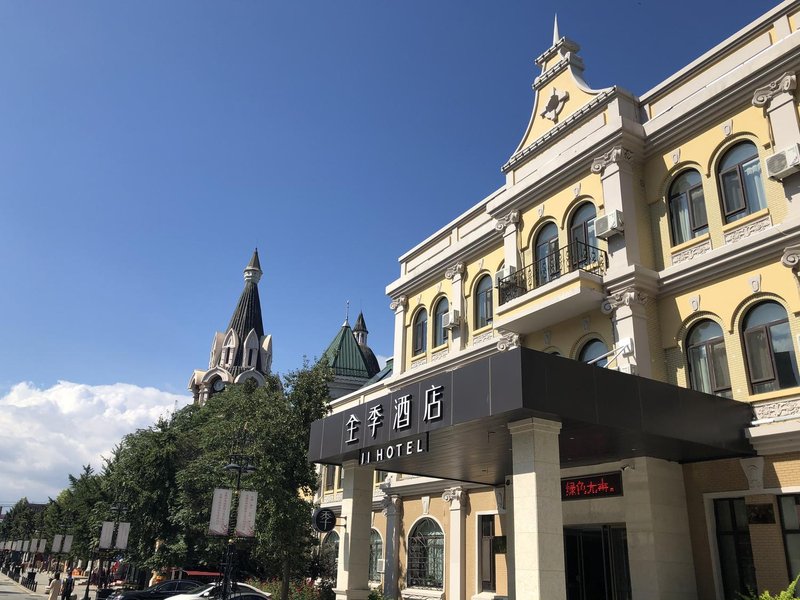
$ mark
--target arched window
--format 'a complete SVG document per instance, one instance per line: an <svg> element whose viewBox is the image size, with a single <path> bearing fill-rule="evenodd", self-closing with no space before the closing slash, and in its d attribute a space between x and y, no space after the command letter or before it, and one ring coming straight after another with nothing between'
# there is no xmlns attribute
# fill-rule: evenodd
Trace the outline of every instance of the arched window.
<svg viewBox="0 0 800 600"><path fill-rule="evenodd" d="M677 177L670 187L669 192L669 214L673 245L681 244L708 231L708 225L702 185L701 174L694 170L684 172Z"/></svg>
<svg viewBox="0 0 800 600"><path fill-rule="evenodd" d="M259 349L259 339L257 334L254 329L251 329L245 341L244 348L244 357L243 366L247 368L250 367L256 368Z"/></svg>
<svg viewBox="0 0 800 600"><path fill-rule="evenodd" d="M751 142L742 142L731 148L721 159L719 165L719 178L725 222L730 223L766 207L766 199L762 181L760 164L756 146Z"/></svg>
<svg viewBox="0 0 800 600"><path fill-rule="evenodd" d="M730 378L728 369L726 348L724 343L722 328L712 320L703 320L692 327L687 338L687 356L689 368L689 378L692 389L711 394L732 398Z"/></svg>
<svg viewBox="0 0 800 600"><path fill-rule="evenodd" d="M413 587L437 589L443 589L444 557L444 534L434 520L425 517L414 526L408 541L408 554L407 579L409 587Z"/></svg>
<svg viewBox="0 0 800 600"><path fill-rule="evenodd" d="M488 326L493 320L492 289L492 279L488 274L481 278L476 287L475 296L475 328L478 329Z"/></svg>
<svg viewBox="0 0 800 600"><path fill-rule="evenodd" d="M578 361L586 363L590 363L600 367L605 367L608 363L608 356L603 356L609 353L607 346L600 339L592 339L584 345L579 354Z"/></svg>
<svg viewBox="0 0 800 600"><path fill-rule="evenodd" d="M537 287L559 277L561 269L560 264L559 246L558 237L558 228L553 222L545 224L537 235L534 246L534 256L536 285Z"/></svg>
<svg viewBox="0 0 800 600"><path fill-rule="evenodd" d="M383 556L383 543L379 533L374 529L372 529L370 535L369 569L368 573L370 581L380 581L381 576L378 570L378 562Z"/></svg>
<svg viewBox="0 0 800 600"><path fill-rule="evenodd" d="M573 216L570 231L571 262L574 267L580 267L591 263L597 260L597 239L595 233L595 223L596 211L595 206L591 203L584 203L577 210Z"/></svg>
<svg viewBox="0 0 800 600"><path fill-rule="evenodd" d="M441 298L435 306L434 315L434 347L443 346L447 340L447 334L444 325L444 317L447 313L449 309L449 303L447 298Z"/></svg>
<svg viewBox="0 0 800 600"><path fill-rule="evenodd" d="M320 547L321 566L323 571L328 573L334 579L336 579L338 568L339 545L340 541L339 534L335 531L330 531L324 538Z"/></svg>
<svg viewBox="0 0 800 600"><path fill-rule="evenodd" d="M419 310L414 319L413 334L413 354L415 355L426 352L427 346L427 312L424 308Z"/></svg>
<svg viewBox="0 0 800 600"><path fill-rule="evenodd" d="M800 377L786 311L781 305L772 300L755 305L745 316L742 327L750 381L753 393L760 393L793 387L800 385Z"/></svg>
<svg viewBox="0 0 800 600"><path fill-rule="evenodd" d="M231 366L234 360L236 351L237 339L235 332L230 329L224 340L223 347L220 359L220 366L225 367Z"/></svg>

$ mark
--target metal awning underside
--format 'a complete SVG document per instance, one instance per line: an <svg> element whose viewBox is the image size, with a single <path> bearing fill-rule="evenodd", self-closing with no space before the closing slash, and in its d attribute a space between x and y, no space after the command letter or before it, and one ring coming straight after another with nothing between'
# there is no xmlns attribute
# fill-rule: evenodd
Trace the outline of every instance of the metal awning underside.
<svg viewBox="0 0 800 600"><path fill-rule="evenodd" d="M360 451L378 448L428 432L428 452L383 461L373 466L383 470L498 486L512 470L511 437L506 424L529 417L538 417L561 422L560 447L562 467L596 464L638 456L648 456L682 462L755 455L743 431L753 418L750 405L653 380L593 366L556 356L522 348L489 356L398 389L384 397L329 416L312 424L308 460L332 465L359 458ZM409 394L415 402L410 427L398 432L391 427L395 400ZM440 388L444 412L440 420L425 422L421 406L426 390ZM380 403L385 418L373 437L366 426L370 409ZM360 423L357 442L347 443L346 421L354 414Z"/></svg>

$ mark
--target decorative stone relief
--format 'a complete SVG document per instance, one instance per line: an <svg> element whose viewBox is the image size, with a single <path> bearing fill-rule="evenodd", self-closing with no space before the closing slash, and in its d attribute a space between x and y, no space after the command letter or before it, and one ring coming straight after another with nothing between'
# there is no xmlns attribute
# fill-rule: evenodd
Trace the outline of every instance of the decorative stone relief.
<svg viewBox="0 0 800 600"><path fill-rule="evenodd" d="M710 239L699 244L675 253L671 257L671 262L673 265L688 261L698 256L702 255L711 251L712 247Z"/></svg>
<svg viewBox="0 0 800 600"><path fill-rule="evenodd" d="M478 270L484 269L483 268L485 259L483 258L481 258L478 264Z"/></svg>
<svg viewBox="0 0 800 600"><path fill-rule="evenodd" d="M441 292L442 286L442 282L439 282L437 285L437 293Z"/></svg>
<svg viewBox="0 0 800 600"><path fill-rule="evenodd" d="M679 148L672 152L671 156L673 164L674 165L678 163L680 159L680 155L681 153L680 148Z"/></svg>
<svg viewBox="0 0 800 600"><path fill-rule="evenodd" d="M733 123L732 119L725 123L721 126L724 136L727 137L731 135L733 131Z"/></svg>
<svg viewBox="0 0 800 600"><path fill-rule="evenodd" d="M580 194L581 190L581 182L579 182L574 186L573 190L573 194L576 199Z"/></svg>
<svg viewBox="0 0 800 600"><path fill-rule="evenodd" d="M772 225L770 216L766 214L763 218L750 222L743 226L729 231L724 234L724 239L725 243L734 243L766 229Z"/></svg>
<svg viewBox="0 0 800 600"><path fill-rule="evenodd" d="M504 486L496 487L495 486L494 490L496 501L497 508L500 513L504 513L506 507L505 503L506 495L506 490Z"/></svg>
<svg viewBox="0 0 800 600"><path fill-rule="evenodd" d="M385 517L400 515L402 511L402 501L399 495L388 495L383 498L382 505L382 512Z"/></svg>
<svg viewBox="0 0 800 600"><path fill-rule="evenodd" d="M485 332L478 335L473 338L472 343L473 346L491 339L494 337L494 330L489 331Z"/></svg>
<svg viewBox="0 0 800 600"><path fill-rule="evenodd" d="M425 365L426 363L427 365L427 358L421 358L416 360L412 361L411 365L411 369L415 369Z"/></svg>
<svg viewBox="0 0 800 600"><path fill-rule="evenodd" d="M589 317L584 317L581 321L582 324L582 328L584 332L588 332L589 330L590 325L590 321Z"/></svg>
<svg viewBox="0 0 800 600"><path fill-rule="evenodd" d="M405 310L408 305L408 301L406 296L400 296L391 300L390 306L390 310L397 311L398 309Z"/></svg>
<svg viewBox="0 0 800 600"><path fill-rule="evenodd" d="M442 499L450 504L451 510L459 510L466 507L468 495L461 487L454 487L450 488L446 488L442 495Z"/></svg>
<svg viewBox="0 0 800 600"><path fill-rule="evenodd" d="M540 218L543 217L545 208L543 204L538 207L537 213Z"/></svg>
<svg viewBox="0 0 800 600"><path fill-rule="evenodd" d="M505 351L514 349L519 347L520 341L520 335L516 333L510 332L502 332L500 338L497 343L497 347L498 351Z"/></svg>
<svg viewBox="0 0 800 600"><path fill-rule="evenodd" d="M767 108L773 98L781 93L787 92L793 94L797 87L796 76L794 72L786 72L777 79L771 82L767 85L761 88L757 88L754 94L752 102L753 106Z"/></svg>
<svg viewBox="0 0 800 600"><path fill-rule="evenodd" d="M699 310L700 306L700 297L701 296L697 295L690 298L690 305L693 311L695 312Z"/></svg>
<svg viewBox="0 0 800 600"><path fill-rule="evenodd" d="M760 292L761 288L761 275L759 274L749 278L748 282L752 292L756 293Z"/></svg>
<svg viewBox="0 0 800 600"><path fill-rule="evenodd" d="M764 489L763 482L764 458L760 456L756 457L740 459L740 464L748 481L749 491L760 491Z"/></svg>
<svg viewBox="0 0 800 600"><path fill-rule="evenodd" d="M430 502L430 496L422 496L421 500L422 504L422 511L423 515L427 515L429 514Z"/></svg>
<svg viewBox="0 0 800 600"><path fill-rule="evenodd" d="M544 332L544 341L545 345L550 345L551 341L551 331L548 330Z"/></svg>
<svg viewBox="0 0 800 600"><path fill-rule="evenodd" d="M500 232L504 231L507 227L516 225L519 221L519 211L512 211L506 215L495 220L495 230Z"/></svg>
<svg viewBox="0 0 800 600"><path fill-rule="evenodd" d="M753 405L754 414L758 420L764 419L796 416L800 417L800 398L788 399L761 403Z"/></svg>
<svg viewBox="0 0 800 600"><path fill-rule="evenodd" d="M566 102L569 98L569 93L566 91L559 91L554 87L551 95L544 109L540 114L541 117L548 119L556 123L558 119L558 115L562 110Z"/></svg>
<svg viewBox="0 0 800 600"><path fill-rule="evenodd" d="M445 359L449 354L449 349L444 349L436 352L432 354L431 359L431 363L436 363L441 361Z"/></svg>
<svg viewBox="0 0 800 600"><path fill-rule="evenodd" d="M618 163L622 161L631 161L633 154L631 151L620 146L616 146L601 156L594 159L591 166L591 173L601 174L609 165Z"/></svg>
<svg viewBox="0 0 800 600"><path fill-rule="evenodd" d="M463 275L464 271L464 262L459 262L454 265L448 268L445 273L445 277L449 280L453 280L457 276Z"/></svg>
<svg viewBox="0 0 800 600"><path fill-rule="evenodd" d="M649 299L647 295L637 290L633 287L628 287L607 297L600 307L603 314L610 314L621 306L629 306L633 304L639 304L644 305Z"/></svg>
<svg viewBox="0 0 800 600"><path fill-rule="evenodd" d="M793 271L796 276L800 277L800 244L795 246L787 247L784 251L781 261L782 264Z"/></svg>

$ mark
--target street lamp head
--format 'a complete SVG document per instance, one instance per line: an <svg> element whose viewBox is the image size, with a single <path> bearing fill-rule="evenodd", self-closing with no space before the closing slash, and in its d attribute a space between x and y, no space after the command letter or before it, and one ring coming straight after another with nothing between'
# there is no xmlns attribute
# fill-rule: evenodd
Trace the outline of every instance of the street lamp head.
<svg viewBox="0 0 800 600"><path fill-rule="evenodd" d="M240 465L232 461L224 467L225 470L231 472L237 471L241 469Z"/></svg>

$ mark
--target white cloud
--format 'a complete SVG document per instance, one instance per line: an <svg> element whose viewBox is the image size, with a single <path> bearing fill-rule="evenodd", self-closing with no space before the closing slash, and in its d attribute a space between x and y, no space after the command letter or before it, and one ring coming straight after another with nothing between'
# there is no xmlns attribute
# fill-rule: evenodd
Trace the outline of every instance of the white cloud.
<svg viewBox="0 0 800 600"><path fill-rule="evenodd" d="M177 404L179 409L191 401L190 397L123 383L96 386L60 381L50 388L40 389L27 382L18 383L4 396L0 397L0 486L0 504L12 503L24 496L35 503L55 496L68 485L67 475L80 473L83 465L90 464L97 472L102 468L103 460L126 433L150 426L161 416L170 414Z"/></svg>

